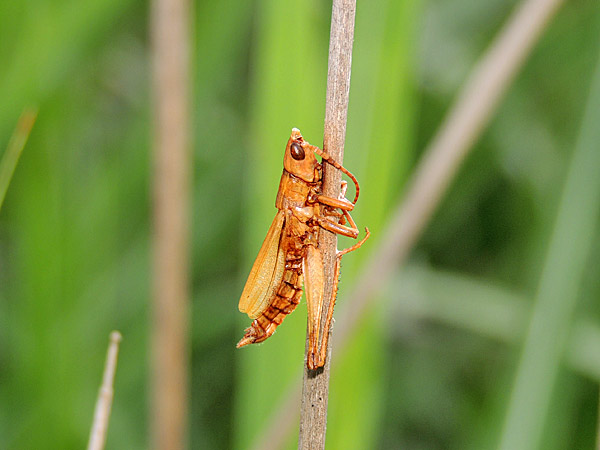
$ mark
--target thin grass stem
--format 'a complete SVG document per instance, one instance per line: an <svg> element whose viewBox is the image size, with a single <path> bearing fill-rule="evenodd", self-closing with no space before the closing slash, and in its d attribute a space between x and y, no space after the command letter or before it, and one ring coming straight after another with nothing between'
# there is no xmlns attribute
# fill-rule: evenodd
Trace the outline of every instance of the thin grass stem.
<svg viewBox="0 0 600 450"><path fill-rule="evenodd" d="M110 335L110 340L105 365L102 384L99 391L94 413L94 417L87 449L90 450L103 450L105 445L107 432L114 394L114 379L116 371L119 346L122 338L118 331L113 331Z"/></svg>

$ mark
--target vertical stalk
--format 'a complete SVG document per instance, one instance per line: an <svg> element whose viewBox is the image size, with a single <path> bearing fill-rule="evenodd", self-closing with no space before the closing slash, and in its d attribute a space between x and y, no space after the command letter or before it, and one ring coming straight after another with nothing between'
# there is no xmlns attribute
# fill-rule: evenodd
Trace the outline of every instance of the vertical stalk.
<svg viewBox="0 0 600 450"><path fill-rule="evenodd" d="M153 54L153 88L155 124L153 193L154 197L154 306L151 334L152 344L152 383L151 442L153 449L183 450L187 445L187 426L186 422L188 387L188 291L189 248L188 229L190 190L189 184L190 166L188 150L190 137L189 128L189 26L190 8L188 0L153 0L151 23Z"/></svg>
<svg viewBox="0 0 600 450"><path fill-rule="evenodd" d="M324 150L341 164L343 160L349 93L356 4L356 0L333 0L332 11L327 82L326 107L324 129ZM313 371L304 366L303 390L301 408L300 431L298 449L303 450L313 450L324 449L325 443L329 382L331 358L331 340L329 340L326 363L323 368ZM319 247L323 254L325 280L323 312L328 311L334 282L334 269L337 246L337 237L334 233L323 232L320 234ZM324 195L336 198L339 194L341 175L337 170L325 163L323 182ZM326 314L324 312L321 324L321 331L325 322ZM308 352L308 334L305 348Z"/></svg>
<svg viewBox="0 0 600 450"><path fill-rule="evenodd" d="M94 417L87 448L89 450L103 450L105 447L106 438L114 393L114 380L117 364L119 345L122 337L118 331L113 331L110 335L110 340L105 365L101 387L100 387L95 408Z"/></svg>

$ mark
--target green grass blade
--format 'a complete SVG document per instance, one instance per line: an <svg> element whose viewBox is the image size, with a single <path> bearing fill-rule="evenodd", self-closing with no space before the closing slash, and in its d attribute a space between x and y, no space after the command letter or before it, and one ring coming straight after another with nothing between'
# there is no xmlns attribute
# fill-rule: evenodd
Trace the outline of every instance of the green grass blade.
<svg viewBox="0 0 600 450"><path fill-rule="evenodd" d="M402 189L408 169L414 156L413 120L416 107L414 95L414 55L420 2L416 0L401 2L385 0L372 5L358 5L350 96L349 120L345 159L345 166L355 172L361 184L361 195L353 215L362 233L366 225L372 231L372 238L360 250L345 257L342 263L341 288L336 308L339 313L345 306L345 287L352 286L352 279L361 263L375 246L393 203ZM347 352L339 353L334 346L327 443L332 448L376 448L381 419L385 384L386 360L384 350L384 338L380 325L382 308L375 308L362 319L363 325L354 334ZM342 249L352 243L343 238L338 245Z"/></svg>
<svg viewBox="0 0 600 450"><path fill-rule="evenodd" d="M53 91L58 88L65 75L74 73L96 43L99 36L108 32L118 18L133 2L129 0L124 1L112 0L85 0L75 4L46 1L24 3L21 29L16 38L2 36L4 41L0 43L0 50L10 48L5 51L11 55L0 71L0 95L3 100L3 106L0 110L0 134L5 132L4 126L24 101L38 102L46 100ZM0 6L0 24L7 20L20 20L11 17L10 12L5 12Z"/></svg>
<svg viewBox="0 0 600 450"><path fill-rule="evenodd" d="M416 1L401 5L383 1L382 8L358 8L348 129L344 165L358 175L363 190L356 217L361 226L368 225L374 232L382 228L387 208L402 184L402 177L408 164L411 138L406 125L412 116L413 104L409 94L410 77L407 70L412 53L412 37ZM312 14L314 7L293 7L284 2L276 5L266 4L259 17L261 32L254 62L253 89L251 141L254 147L248 170L252 196L252 208L248 216L248 232L256 242L250 254L254 255L275 212L273 203L281 167L281 152L291 126L299 127L307 139L317 145L321 144L326 72L328 16L321 11L320 23ZM347 448L349 441L356 448L373 446L380 411L381 370L380 337L367 326L357 336L351 359L334 353L327 442L333 448ZM283 395L281 387L273 385L273 379L288 387L294 378L300 376L305 330L305 306L301 304L297 312L289 317L274 337L258 349L243 349L238 407L238 447L247 445L248 434L257 436L256 428L263 429L271 424L269 407ZM296 22L303 23L306 30L299 40L289 33L286 19L292 11ZM358 251L344 261L342 280L351 276L362 257ZM270 403L263 408L265 390L270 393ZM348 245L347 239L337 245L342 248ZM260 219L260 230L255 227Z"/></svg>
<svg viewBox="0 0 600 450"><path fill-rule="evenodd" d="M600 150L598 146L600 139L600 65L598 65L592 84L592 88L578 140L567 175L547 255L539 282L534 309L518 369L499 447L503 450L533 450L539 447L566 339L570 329L570 319L576 303L579 286L594 236L594 229L600 207Z"/></svg>
<svg viewBox="0 0 600 450"><path fill-rule="evenodd" d="M526 329L530 315L530 303L525 295L513 291L488 280L460 273L447 272L417 265L409 265L393 280L388 289L388 298L392 301L387 320L396 325L403 322L432 321L466 331L474 335L513 346L520 345ZM600 355L597 351L600 346L600 325L588 318L578 317L573 323L573 329L567 344L565 358L570 367L595 382L600 382Z"/></svg>
<svg viewBox="0 0 600 450"><path fill-rule="evenodd" d="M26 144L37 116L37 109L29 109L24 111L20 118L16 128L10 140L7 148L0 162L0 212L2 207L9 185L24 147Z"/></svg>
<svg viewBox="0 0 600 450"><path fill-rule="evenodd" d="M309 142L321 147L323 138L323 122L327 57L327 19L319 9L321 5L316 1L298 3L290 0L272 0L258 4L256 11L256 43L252 51L250 84L251 114L249 134L245 138L249 152L245 171L246 201L247 209L244 213L245 236L248 243L244 253L246 262L240 278L240 292L248 272L276 212L274 205L283 165L283 156L286 143L292 128L297 126ZM306 308L303 300L296 311L288 317L272 338L260 345L254 345L238 350L238 380L235 417L235 448L249 448L263 430L273 423L273 408L285 394L288 387L301 378L306 324ZM251 321L247 316L239 314L238 340Z"/></svg>

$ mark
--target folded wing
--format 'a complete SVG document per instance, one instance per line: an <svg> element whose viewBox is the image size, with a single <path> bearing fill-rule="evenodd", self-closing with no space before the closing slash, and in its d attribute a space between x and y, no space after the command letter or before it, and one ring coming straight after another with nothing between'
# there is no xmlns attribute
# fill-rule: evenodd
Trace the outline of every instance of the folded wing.
<svg viewBox="0 0 600 450"><path fill-rule="evenodd" d="M285 252L281 245L282 237L282 233L285 223L285 215L284 211L279 211L275 217L269 229L266 237L260 249L257 257L253 265L239 302L239 310L247 314L252 319L259 317L268 307L276 293L282 279L285 267Z"/></svg>

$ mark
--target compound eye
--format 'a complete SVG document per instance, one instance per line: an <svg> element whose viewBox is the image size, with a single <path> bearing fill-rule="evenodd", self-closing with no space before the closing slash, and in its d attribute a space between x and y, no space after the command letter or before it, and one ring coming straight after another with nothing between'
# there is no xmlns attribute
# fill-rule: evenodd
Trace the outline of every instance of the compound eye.
<svg viewBox="0 0 600 450"><path fill-rule="evenodd" d="M290 145L290 152L293 159L298 160L302 160L305 158L305 154L304 150L301 146L301 145L295 142Z"/></svg>

